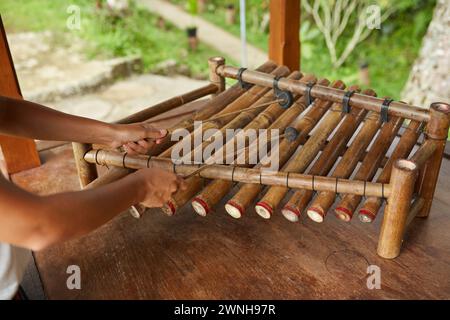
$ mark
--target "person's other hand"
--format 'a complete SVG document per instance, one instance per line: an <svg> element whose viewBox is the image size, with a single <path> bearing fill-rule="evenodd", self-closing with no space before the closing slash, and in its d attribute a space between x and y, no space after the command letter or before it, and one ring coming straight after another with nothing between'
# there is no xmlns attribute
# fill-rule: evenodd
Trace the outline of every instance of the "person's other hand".
<svg viewBox="0 0 450 320"><path fill-rule="evenodd" d="M186 190L186 183L182 178L170 172L155 168L147 168L145 169L141 169L133 173L139 180L144 192L144 200L140 202L146 207L152 208L153 207L162 207L171 197L177 190Z"/></svg>
<svg viewBox="0 0 450 320"><path fill-rule="evenodd" d="M155 143L157 144L161 143L162 139L167 135L168 131L164 129L160 129L156 128L150 124L144 123L137 123L133 124L128 124L118 125L115 129L115 138L110 145L114 148L122 146L125 152L132 154L147 154L149 150L153 147Z"/></svg>

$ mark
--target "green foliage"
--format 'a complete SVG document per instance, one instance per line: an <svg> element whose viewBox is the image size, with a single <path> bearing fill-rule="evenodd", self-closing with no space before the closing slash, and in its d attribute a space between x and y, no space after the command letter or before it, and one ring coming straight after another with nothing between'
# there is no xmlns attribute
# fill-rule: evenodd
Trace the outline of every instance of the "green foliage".
<svg viewBox="0 0 450 320"><path fill-rule="evenodd" d="M85 0L56 1L52 0L29 0L25 1L9 0L0 0L0 11L8 32L51 30L61 36L57 38L64 38L69 32L73 32L87 41L88 45L88 56L93 57L114 57L135 54L141 55L145 71L151 71L159 62L170 59L177 61L179 65L187 66L190 75L195 78L207 78L207 59L211 56L221 54L215 50L201 43L195 52L188 51L188 41L185 31L181 30L166 22L165 30L157 27L157 17L146 10L138 8L132 1L129 14L122 18L111 15L107 9L99 10L95 9L95 1ZM81 7L81 31L71 31L67 29L66 22L69 15L66 10L68 6L74 4Z"/></svg>
<svg viewBox="0 0 450 320"><path fill-rule="evenodd" d="M423 36L432 17L435 1L417 0L377 0L373 2L380 5L383 13L387 7L395 6L396 10L381 26L381 30L374 30L368 39L358 45L343 66L336 70L332 66L326 45L312 18L303 13L300 32L302 60L301 65L302 71L333 79L342 79L348 84L357 84L359 80L359 65L364 62L368 62L372 88L381 96L389 96L398 99L409 74L411 66L418 54ZM262 20L262 16L269 11L268 1L247 0L247 35L249 43L267 51L268 47L268 29L255 28ZM239 0L229 1L208 0L207 11L203 13L202 17L238 36L240 35L239 22L230 26L225 23L225 12L227 4L232 3L239 9ZM342 50L352 33L351 20L350 25L344 34L342 40L338 45L338 50ZM173 3L184 5L186 0L169 0Z"/></svg>
<svg viewBox="0 0 450 320"><path fill-rule="evenodd" d="M198 4L197 0L188 0L188 12L192 15L197 15L198 11Z"/></svg>
<svg viewBox="0 0 450 320"><path fill-rule="evenodd" d="M105 12L95 10L94 1L88 0L20 0L0 0L0 10L8 30L19 31L25 30L36 31L48 29L62 33L66 32L67 7L72 4L80 5L82 12L82 30L76 34L91 42L90 55L121 56L129 54L141 54L146 70L151 70L157 63L171 58L189 67L193 76L206 76L206 58L219 53L201 43L197 52L189 52L185 32L167 23L166 30L156 28L157 17L132 5L131 14L122 19L112 17ZM383 8L394 5L397 10L388 20L383 23L380 30L374 30L370 37L358 46L344 65L337 70L333 70L326 46L312 19L307 16L302 16L302 26L300 32L302 47L302 71L309 72L331 79L342 79L348 84L357 83L360 62L368 62L370 72L371 86L381 96L390 96L397 99L408 77L410 68L416 57L421 45L421 40L431 19L435 1L419 0L376 0ZM247 0L247 15L248 41L264 50L268 49L268 29L261 29L260 25L264 14L268 12L269 0ZM230 27L225 20L225 12L227 4L234 4L239 15L239 0L207 0L207 8L202 17L238 36L240 31L238 22ZM192 2L197 12L197 0L170 0L184 7ZM350 34L344 33L344 41Z"/></svg>

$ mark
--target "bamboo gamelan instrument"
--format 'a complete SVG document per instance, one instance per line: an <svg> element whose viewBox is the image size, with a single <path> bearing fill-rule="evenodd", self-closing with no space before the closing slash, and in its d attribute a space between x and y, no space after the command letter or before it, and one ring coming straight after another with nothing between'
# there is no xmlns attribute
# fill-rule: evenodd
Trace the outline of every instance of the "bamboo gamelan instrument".
<svg viewBox="0 0 450 320"><path fill-rule="evenodd" d="M280 207L282 215L292 222L297 222L302 215L320 223L331 210L343 221L350 221L356 214L363 223L372 222L386 201L377 251L381 257L391 259L399 255L405 229L415 217L428 217L431 206L450 124L450 104L442 102L433 103L429 109L420 108L386 98L378 98L373 90L361 90L355 86L346 87L342 81L333 82L296 71L290 72L286 67L267 62L254 71L225 65L223 57L209 58L210 84L153 106L119 121L125 123L148 121L153 117L198 99L205 100L203 108L190 119L180 122L169 130L169 135L147 155L128 155L117 150L105 150L86 144L74 144L74 154L82 187L96 187L121 178L137 169L155 167L173 172L186 178L188 189L176 192L162 210L171 216L189 202L198 214L205 216L227 195L237 189L225 205L226 212L238 219L253 205L257 214L268 220ZM96 165L108 165L109 171L97 178ZM225 78L235 79L239 82L226 90ZM185 133L182 140L175 139L178 129L183 129Z"/></svg>

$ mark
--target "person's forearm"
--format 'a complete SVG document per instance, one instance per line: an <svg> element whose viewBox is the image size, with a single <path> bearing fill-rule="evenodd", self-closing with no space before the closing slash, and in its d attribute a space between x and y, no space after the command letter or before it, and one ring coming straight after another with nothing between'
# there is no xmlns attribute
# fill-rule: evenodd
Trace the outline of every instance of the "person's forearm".
<svg viewBox="0 0 450 320"><path fill-rule="evenodd" d="M114 125L94 120L67 114L54 110L38 104L26 101L7 98L0 96L0 132L8 135L19 136L43 140L48 140L69 141L90 143L109 144L114 138L117 130Z"/></svg>
<svg viewBox="0 0 450 320"><path fill-rule="evenodd" d="M46 197L42 201L44 207L43 211L45 217L46 233L53 235L49 239L45 234L41 235L46 239L43 247L53 243L64 241L84 235L96 229L110 220L118 214L133 205L143 201L144 195L137 175L130 175L122 179L100 188L77 192L58 194Z"/></svg>
<svg viewBox="0 0 450 320"><path fill-rule="evenodd" d="M64 241L87 234L110 220L118 214L132 205L143 201L144 193L140 175L132 174L106 186L84 191L64 193L41 197L26 192L0 178L0 242L10 243L35 250L39 250L55 243Z"/></svg>

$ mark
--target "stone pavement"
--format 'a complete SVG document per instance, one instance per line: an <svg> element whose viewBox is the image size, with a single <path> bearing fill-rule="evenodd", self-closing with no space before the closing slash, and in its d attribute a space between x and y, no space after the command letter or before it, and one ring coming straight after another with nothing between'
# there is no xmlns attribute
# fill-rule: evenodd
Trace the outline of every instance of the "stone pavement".
<svg viewBox="0 0 450 320"><path fill-rule="evenodd" d="M197 16L193 18L189 13L187 13L180 8L166 1L158 0L137 0L138 4L146 8L150 11L159 15L179 28L183 30L194 24L198 27L198 37L201 41L218 50L236 61L241 61L241 43L240 39L229 33L221 28L210 23ZM268 58L266 53L260 49L253 46L247 43L247 55L248 67L254 68L265 62Z"/></svg>
<svg viewBox="0 0 450 320"><path fill-rule="evenodd" d="M134 57L127 57L108 60L88 60L83 52L85 45L80 39L55 39L55 35L49 32L29 33L7 34L17 74L24 98L28 100L34 101L64 112L105 121L114 121L171 97L194 89L204 85L206 81L195 80L182 76L168 77L150 74L142 75L133 75L133 71L139 66L140 60ZM119 78L123 79L114 83Z"/></svg>
<svg viewBox="0 0 450 320"><path fill-rule="evenodd" d="M52 102L42 102L46 105L60 111L68 113L110 122L117 120L138 111L179 94L190 91L206 84L206 81L195 80L181 76L169 77L147 74L145 75L136 75L124 80L121 80L111 85L94 92L67 98Z"/></svg>
<svg viewBox="0 0 450 320"><path fill-rule="evenodd" d="M136 57L128 57L105 60L89 60L84 53L85 45L80 39L73 37L69 34L65 34L63 39L49 32L36 33L28 32L27 33L7 34L8 40L23 96L29 100L39 102L47 101L95 90L104 84L113 82L116 78L129 76L134 71L140 68L140 59Z"/></svg>

